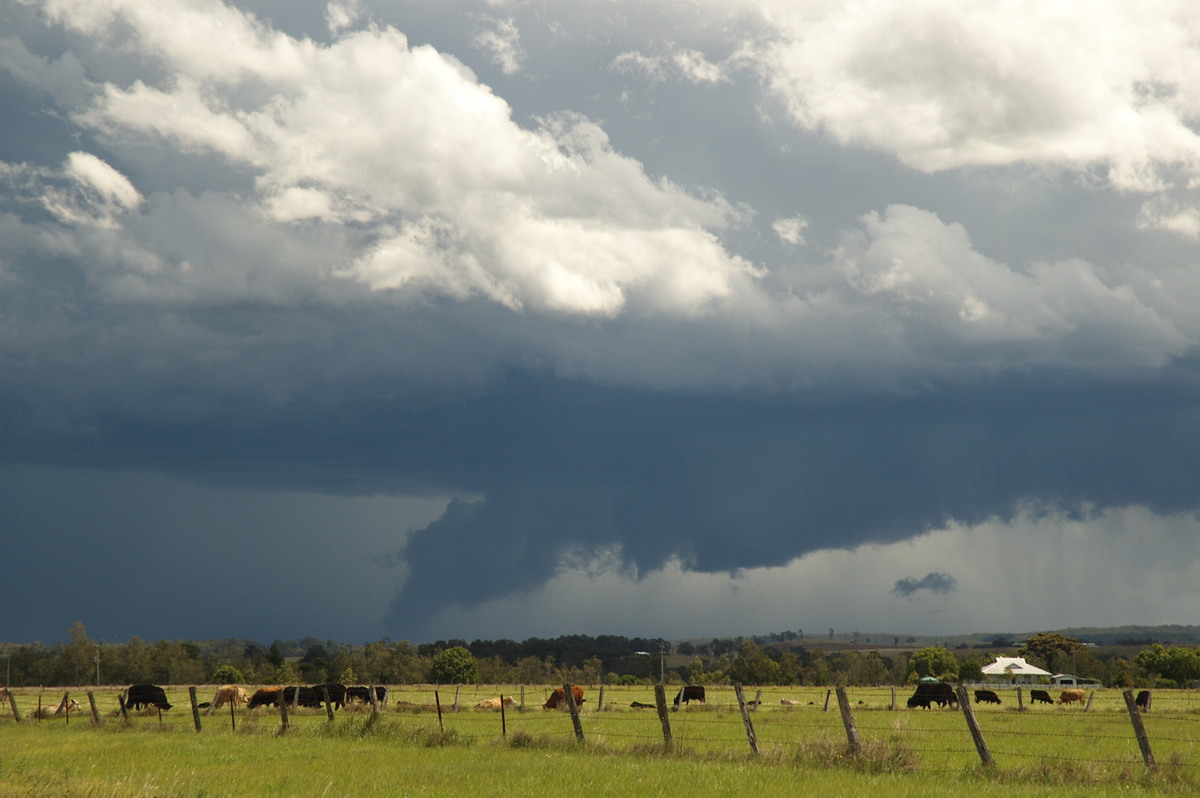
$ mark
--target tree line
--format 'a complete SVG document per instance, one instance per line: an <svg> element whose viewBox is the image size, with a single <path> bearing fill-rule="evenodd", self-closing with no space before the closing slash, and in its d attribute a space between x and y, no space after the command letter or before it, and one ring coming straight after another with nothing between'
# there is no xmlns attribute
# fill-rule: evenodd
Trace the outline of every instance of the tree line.
<svg viewBox="0 0 1200 798"><path fill-rule="evenodd" d="M667 683L844 686L905 685L930 676L948 681L984 681L981 668L996 656L1022 655L1032 664L1118 687L1184 687L1200 679L1200 648L1151 644L1131 658L1106 654L1075 639L1055 633L1038 633L1019 646L1011 643L994 651L953 651L937 645L914 650L865 650L823 651L815 640L809 647L775 637L714 639L711 643L672 643L660 638L572 635L524 640L448 640L418 644L387 639L356 645L312 638L263 644L245 639L146 642L134 636L127 644L91 641L81 621L70 630L70 641L56 646L0 644L6 682L13 686L244 683L248 684L353 683L402 684L469 682L491 684L539 684L571 682L586 684L650 684L662 677Z"/></svg>

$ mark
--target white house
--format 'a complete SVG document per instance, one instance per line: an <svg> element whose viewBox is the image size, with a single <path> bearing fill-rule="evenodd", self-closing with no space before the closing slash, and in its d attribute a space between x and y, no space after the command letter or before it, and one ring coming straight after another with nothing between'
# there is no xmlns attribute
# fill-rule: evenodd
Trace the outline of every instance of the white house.
<svg viewBox="0 0 1200 798"><path fill-rule="evenodd" d="M1006 677L1012 681L1018 681L1032 683L1038 678L1051 676L1050 672L1029 664L1021 657L997 657L995 661L981 668L983 675L991 677Z"/></svg>

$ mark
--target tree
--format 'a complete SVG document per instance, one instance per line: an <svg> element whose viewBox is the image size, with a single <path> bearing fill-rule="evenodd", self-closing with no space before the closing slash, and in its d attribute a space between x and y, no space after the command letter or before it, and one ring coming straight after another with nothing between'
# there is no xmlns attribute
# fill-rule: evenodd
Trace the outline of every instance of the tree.
<svg viewBox="0 0 1200 798"><path fill-rule="evenodd" d="M224 664L216 669L211 679L211 683L220 685L245 682L245 678L241 671L229 664Z"/></svg>
<svg viewBox="0 0 1200 798"><path fill-rule="evenodd" d="M453 646L434 655L431 675L434 682L440 684L457 684L474 683L478 678L478 664L476 658L467 648L460 646Z"/></svg>
<svg viewBox="0 0 1200 798"><path fill-rule="evenodd" d="M931 646L920 649L910 657L909 664L919 677L940 677L946 674L957 674L959 669L957 657L949 650L940 646Z"/></svg>
<svg viewBox="0 0 1200 798"><path fill-rule="evenodd" d="M1042 664L1050 665L1055 656L1064 654L1069 655L1076 651L1086 648L1085 644L1077 639L1068 637L1055 632L1045 632L1032 635L1018 651L1018 654L1023 657L1033 657L1039 660Z"/></svg>
<svg viewBox="0 0 1200 798"><path fill-rule="evenodd" d="M1149 648L1139 652L1134 661L1138 665L1150 673L1172 681L1177 685L1183 685L1200 677L1200 650L1177 646L1165 647L1157 643Z"/></svg>

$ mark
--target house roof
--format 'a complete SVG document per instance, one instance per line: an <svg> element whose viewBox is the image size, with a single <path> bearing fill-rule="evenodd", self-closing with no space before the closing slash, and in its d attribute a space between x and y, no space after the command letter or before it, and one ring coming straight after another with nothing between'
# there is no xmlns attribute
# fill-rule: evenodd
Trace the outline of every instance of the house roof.
<svg viewBox="0 0 1200 798"><path fill-rule="evenodd" d="M983 667L981 672L987 675L1016 675L1051 676L1050 672L1029 664L1021 657L997 657L995 661Z"/></svg>

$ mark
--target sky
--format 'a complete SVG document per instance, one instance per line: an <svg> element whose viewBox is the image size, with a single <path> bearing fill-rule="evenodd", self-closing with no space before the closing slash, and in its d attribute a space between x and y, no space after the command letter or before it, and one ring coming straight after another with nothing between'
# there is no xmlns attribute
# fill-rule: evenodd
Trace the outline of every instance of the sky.
<svg viewBox="0 0 1200 798"><path fill-rule="evenodd" d="M81 619L93 639L492 639L585 634L703 638L780 631L939 634L1196 622L1200 609L1200 7L1186 0L1107 1L545 0L239 0L0 0L0 548L0 640L57 642Z"/></svg>

